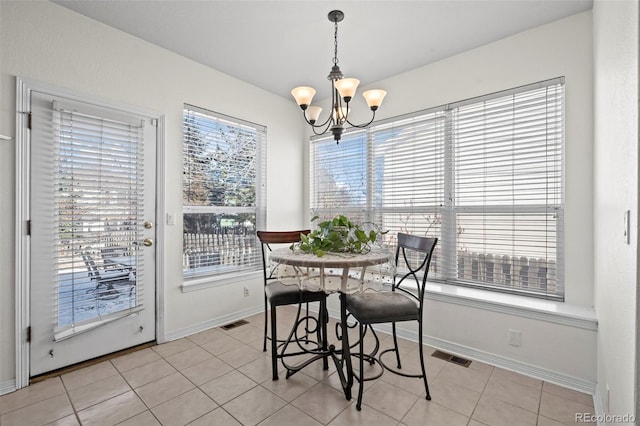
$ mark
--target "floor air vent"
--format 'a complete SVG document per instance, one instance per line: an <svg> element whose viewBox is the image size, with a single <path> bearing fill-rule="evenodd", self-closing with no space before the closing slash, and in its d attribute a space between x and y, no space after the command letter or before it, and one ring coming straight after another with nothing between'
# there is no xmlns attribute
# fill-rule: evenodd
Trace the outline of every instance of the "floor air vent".
<svg viewBox="0 0 640 426"><path fill-rule="evenodd" d="M472 361L438 350L437 350L432 353L432 356L464 367L468 367Z"/></svg>
<svg viewBox="0 0 640 426"><path fill-rule="evenodd" d="M221 328L224 330L228 330L244 325L249 323L245 320L241 320L222 326Z"/></svg>

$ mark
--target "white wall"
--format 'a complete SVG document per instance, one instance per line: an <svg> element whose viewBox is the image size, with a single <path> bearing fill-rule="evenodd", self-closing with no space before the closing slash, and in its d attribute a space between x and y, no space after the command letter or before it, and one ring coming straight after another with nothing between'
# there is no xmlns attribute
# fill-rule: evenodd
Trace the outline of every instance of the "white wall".
<svg viewBox="0 0 640 426"><path fill-rule="evenodd" d="M47 1L21 2L1 2L0 6L0 94L0 134L15 135L15 77L20 76L51 84L82 95L93 96L157 111L165 115L166 171L166 210L181 215L181 171L182 107L185 102L268 126L268 225L272 230L303 226L302 206L296 200L302 199L302 123L281 117L298 117L295 103L267 92L101 24ZM166 226L166 241L160 241L167 255L163 261L166 329L162 330L167 336L244 310L259 309L262 305L260 279L183 294L178 286L182 283L181 249L182 224L180 220L175 226ZM15 377L14 345L14 256L15 142L0 141L0 310L0 388ZM252 298L241 298L244 284L254 289Z"/></svg>
<svg viewBox="0 0 640 426"><path fill-rule="evenodd" d="M593 8L594 38L595 105L594 145L595 283L595 304L599 319L598 348L598 403L611 414L634 414L637 396L636 381L637 332L638 236L638 65L639 9L637 1L603 1L597 0ZM628 246L623 238L623 215L627 209L631 214L631 238ZM607 397L607 386L611 394ZM607 399L611 402L607 410Z"/></svg>
<svg viewBox="0 0 640 426"><path fill-rule="evenodd" d="M593 319L594 288L593 271L593 129L592 12L584 12L501 40L438 62L371 84L367 88L382 88L389 92L377 116L386 118L560 76L566 76L566 178L565 263L566 303L560 306L551 304L539 312L567 309ZM544 319L527 317L513 312L495 311L485 303L475 304L472 299L459 304L455 298L434 294L425 306L425 334L431 344L489 362L585 391L593 392L596 379L596 337L595 324L561 324ZM523 344L519 349L507 344L508 329L522 331ZM434 41L425 40L425 49Z"/></svg>

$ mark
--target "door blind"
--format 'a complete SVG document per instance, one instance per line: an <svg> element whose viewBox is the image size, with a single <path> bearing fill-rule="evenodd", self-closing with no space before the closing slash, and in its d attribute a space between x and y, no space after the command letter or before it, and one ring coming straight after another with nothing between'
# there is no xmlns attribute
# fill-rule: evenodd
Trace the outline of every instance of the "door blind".
<svg viewBox="0 0 640 426"><path fill-rule="evenodd" d="M55 339L60 340L130 314L143 308L144 296L141 277L144 273L144 256L138 245L142 237L143 180L142 165L144 153L142 141L142 126L140 120L128 119L118 120L80 111L75 106L54 102L53 108L54 132L54 206L55 306Z"/></svg>

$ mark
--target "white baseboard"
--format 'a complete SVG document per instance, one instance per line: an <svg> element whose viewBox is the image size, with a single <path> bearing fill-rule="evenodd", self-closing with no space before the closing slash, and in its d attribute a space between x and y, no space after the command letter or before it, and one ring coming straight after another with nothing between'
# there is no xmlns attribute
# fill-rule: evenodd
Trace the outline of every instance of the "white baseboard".
<svg viewBox="0 0 640 426"><path fill-rule="evenodd" d="M593 397L594 401L594 407L596 418L598 419L597 426L606 426L606 423L603 421L606 413L601 394L597 386Z"/></svg>
<svg viewBox="0 0 640 426"><path fill-rule="evenodd" d="M258 313L262 313L264 309L263 305L249 308L224 316L215 318L210 320L164 334L165 340L166 341L158 343L162 343L182 338L212 328L222 326Z"/></svg>
<svg viewBox="0 0 640 426"><path fill-rule="evenodd" d="M16 383L15 379L11 379L4 381L0 382L0 395L4 395L5 394L10 393L16 390Z"/></svg>

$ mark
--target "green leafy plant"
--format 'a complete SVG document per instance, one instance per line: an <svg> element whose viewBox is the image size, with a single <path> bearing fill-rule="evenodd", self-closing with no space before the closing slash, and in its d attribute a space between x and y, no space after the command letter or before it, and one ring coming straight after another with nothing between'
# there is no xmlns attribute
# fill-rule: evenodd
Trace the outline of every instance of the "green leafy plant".
<svg viewBox="0 0 640 426"><path fill-rule="evenodd" d="M316 229L307 235L301 235L301 241L292 245L291 250L298 249L305 253L312 253L321 258L326 252L339 253L354 253L358 254L367 253L371 250L371 245L377 241L379 236L388 232L375 229L367 231L360 225L353 222L343 215L339 215L330 220L319 223ZM312 218L312 222L318 219L318 215Z"/></svg>

